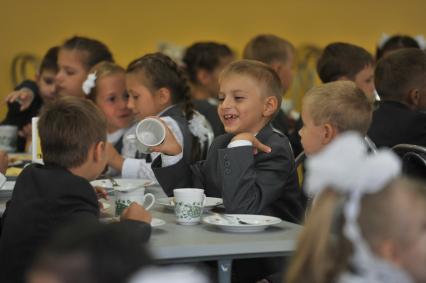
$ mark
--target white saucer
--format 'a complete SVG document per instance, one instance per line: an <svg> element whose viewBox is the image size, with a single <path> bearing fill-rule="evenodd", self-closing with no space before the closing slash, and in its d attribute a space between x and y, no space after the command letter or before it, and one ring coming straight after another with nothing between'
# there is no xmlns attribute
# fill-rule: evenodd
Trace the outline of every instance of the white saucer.
<svg viewBox="0 0 426 283"><path fill-rule="evenodd" d="M211 225L216 226L224 231L229 232L236 232L240 233L253 232L257 232L265 230L269 226L277 224L283 221L279 218L270 216L262 215L236 214L226 214L226 218L222 215L218 214L214 214L203 218L203 222ZM240 220L249 224L243 224L237 220Z"/></svg>
<svg viewBox="0 0 426 283"><path fill-rule="evenodd" d="M206 198L206 203L203 209L203 211L207 211L212 209L216 206L223 204L223 200L221 198L207 197ZM156 200L156 202L157 204L165 206L168 209L173 210L175 205L174 206L173 199L175 198L171 197L167 197L169 198L160 198Z"/></svg>
<svg viewBox="0 0 426 283"><path fill-rule="evenodd" d="M156 227L164 225L166 222L163 220L159 218L152 218L151 222L151 226L154 227Z"/></svg>
<svg viewBox="0 0 426 283"><path fill-rule="evenodd" d="M114 179L119 185L121 187L146 187L151 186L156 184L154 181L146 179L120 179L116 178L118 179ZM113 190L113 186L110 179L99 179L99 180L95 180L91 182L90 182L93 187L98 186L96 187L101 187L103 188Z"/></svg>

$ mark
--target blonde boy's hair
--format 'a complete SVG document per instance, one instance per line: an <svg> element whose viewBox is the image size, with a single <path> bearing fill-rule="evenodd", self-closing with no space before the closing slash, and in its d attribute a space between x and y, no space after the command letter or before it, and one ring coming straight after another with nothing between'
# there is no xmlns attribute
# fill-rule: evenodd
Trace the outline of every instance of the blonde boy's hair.
<svg viewBox="0 0 426 283"><path fill-rule="evenodd" d="M359 133L365 136L371 123L373 108L366 95L352 81L335 81L318 86L313 88L307 92L303 100L303 108L307 110L314 121L315 125L319 125L329 123L338 129L339 133L351 130Z"/></svg>
<svg viewBox="0 0 426 283"><path fill-rule="evenodd" d="M225 67L221 73L219 79L219 83L225 78L229 76L234 74L243 75L247 76L253 79L260 85L261 85L263 90L262 93L265 97L274 96L278 102L278 106L275 113L277 113L281 104L282 98L283 88L280 80L278 76L274 70L269 66L264 63L258 61L252 60L240 60L232 63Z"/></svg>
<svg viewBox="0 0 426 283"><path fill-rule="evenodd" d="M269 64L273 63L275 61L286 62L292 53L294 53L294 48L292 44L288 41L284 39L274 35L268 34L262 34L255 37L248 42L244 49L243 54L243 58L246 59L257 60Z"/></svg>
<svg viewBox="0 0 426 283"><path fill-rule="evenodd" d="M98 81L102 78L105 77L112 75L118 74L122 74L124 75L126 73L124 68L115 63L106 61L104 61L97 64L93 67L91 69L89 73L95 73L96 75L95 87L93 87L87 97L91 100L94 101L96 100L97 86Z"/></svg>

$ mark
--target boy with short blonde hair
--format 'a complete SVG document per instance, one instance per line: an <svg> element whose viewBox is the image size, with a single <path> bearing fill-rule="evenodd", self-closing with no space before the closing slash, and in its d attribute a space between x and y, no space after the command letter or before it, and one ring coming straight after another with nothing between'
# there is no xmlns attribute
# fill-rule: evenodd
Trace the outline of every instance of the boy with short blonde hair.
<svg viewBox="0 0 426 283"><path fill-rule="evenodd" d="M90 101L86 99L68 96L54 101L43 110L38 123L41 146L45 165L35 164L26 167L18 177L11 200L8 204L2 219L0 246L0 282L20 282L24 280L25 273L30 266L39 248L60 228L74 222L87 221L98 222L99 212L99 206L96 192L89 182L99 176L106 166L106 152L105 148L107 127L105 118L100 110ZM134 204L122 214L122 218L132 220L122 224L134 226L135 233L140 233L141 241L148 240L150 233L150 225L143 222L150 222L150 215L140 205ZM97 191L105 196L105 192Z"/></svg>
<svg viewBox="0 0 426 283"><path fill-rule="evenodd" d="M174 165L161 168L161 161L157 158L152 165L154 173L167 194L172 196L174 188L190 186L204 188L207 196L223 198L226 213L264 214L278 216L288 221L299 222L303 211L301 203L294 158L287 137L272 129L270 122L276 113L280 102L282 90L279 78L272 68L260 62L251 60L241 60L228 65L223 71L219 80L220 87L218 113L227 133L216 138L209 149L206 160L196 163L191 166L181 161ZM168 132L165 142L161 145L152 149L171 155L176 155L182 150L172 134Z"/></svg>
<svg viewBox="0 0 426 283"><path fill-rule="evenodd" d="M298 189L298 181L293 154L287 137L272 128L270 123L279 108L282 91L280 79L271 67L263 63L252 60L241 60L230 64L221 73L219 81L220 89L218 97L218 113L227 133L216 138L210 147L206 159L190 166L181 160L175 165L162 167L160 158L155 159L152 165L153 170L162 187L169 196L173 195L173 189L179 187L192 187L203 188L207 196L223 198L225 213L255 214L270 215L282 218L287 221L300 223L304 210L301 190ZM282 268L281 260L269 259L240 260L233 263L237 282L254 282ZM153 150L176 156L182 150L169 130L164 143Z"/></svg>
<svg viewBox="0 0 426 283"><path fill-rule="evenodd" d="M371 123L373 107L362 90L357 87L352 81L337 81L335 82L327 83L313 88L307 92L303 99L302 108L302 113L303 127L299 132L304 150L306 155L314 154L322 150L322 148L328 144L339 134L346 131L355 131L365 136Z"/></svg>

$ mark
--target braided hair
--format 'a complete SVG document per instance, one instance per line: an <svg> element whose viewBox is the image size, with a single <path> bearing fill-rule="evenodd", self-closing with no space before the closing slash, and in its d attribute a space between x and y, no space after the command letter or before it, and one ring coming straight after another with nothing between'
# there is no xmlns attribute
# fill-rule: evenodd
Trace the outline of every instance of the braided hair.
<svg viewBox="0 0 426 283"><path fill-rule="evenodd" d="M131 73L143 72L143 74L146 79L147 88L153 93L157 90L164 87L170 90L173 105L174 104L181 104L184 115L188 123L194 117L194 106L191 100L190 90L185 73L170 57L161 53L158 52L147 54L131 62L128 66L126 72ZM196 161L200 159L201 155L201 148L198 137L192 134L192 143L191 160Z"/></svg>

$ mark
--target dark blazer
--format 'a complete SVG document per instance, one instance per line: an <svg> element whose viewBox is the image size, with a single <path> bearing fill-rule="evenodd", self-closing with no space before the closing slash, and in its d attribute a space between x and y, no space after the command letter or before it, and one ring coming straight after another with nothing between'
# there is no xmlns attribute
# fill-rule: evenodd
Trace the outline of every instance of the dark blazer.
<svg viewBox="0 0 426 283"><path fill-rule="evenodd" d="M256 138L273 149L271 153L259 153L254 156L252 147L246 146L231 148L226 148L234 135L226 134L218 137L213 141L205 161L201 161L190 166L182 160L175 165L162 168L159 158L155 159L152 165L153 170L157 178L167 195L172 196L174 188L183 187L196 187L203 188L207 196L223 198L225 208L227 213L259 214L273 215L292 222L300 222L303 210L294 159L288 139L280 133L274 131L268 123L259 133Z"/></svg>
<svg viewBox="0 0 426 283"><path fill-rule="evenodd" d="M202 114L203 114L208 121L212 127L214 134L215 138L216 137L220 135L225 134L225 131L222 123L219 117L217 110L217 105L215 105L211 104L208 100L195 100L193 101L194 107L195 109Z"/></svg>
<svg viewBox="0 0 426 283"><path fill-rule="evenodd" d="M40 247L44 245L55 232L63 226L82 221L89 222L89 221L98 222L99 209L97 198L93 188L88 181L71 173L67 169L49 165L31 165L26 167L17 179L11 200L8 204L2 219L2 229L0 241L0 282L20 282L24 280L25 273L30 266ZM136 221L134 225L144 225L145 235L141 235L141 241L150 237L150 225Z"/></svg>
<svg viewBox="0 0 426 283"><path fill-rule="evenodd" d="M426 113L417 111L413 111L403 104L395 101L381 101L377 109L373 113L372 123L368 132L370 139L375 143L377 147L392 147L395 145L403 143L408 144L413 144L422 146L426 146Z"/></svg>

